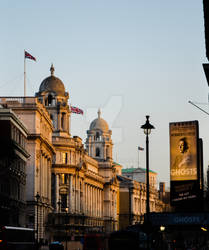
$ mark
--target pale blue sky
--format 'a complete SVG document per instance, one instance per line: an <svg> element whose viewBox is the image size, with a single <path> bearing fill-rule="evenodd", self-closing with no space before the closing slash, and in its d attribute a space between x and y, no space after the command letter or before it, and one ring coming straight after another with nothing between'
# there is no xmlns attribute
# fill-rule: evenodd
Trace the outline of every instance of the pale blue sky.
<svg viewBox="0 0 209 250"><path fill-rule="evenodd" d="M42 80L49 75L49 69L52 61L55 67L55 75L61 79L70 95L70 103L83 109L85 113L84 117L77 115L72 115L71 129L72 135L77 135L85 140L90 121L97 116L96 110L100 107L102 111L102 116L109 124L113 131L114 149L114 158L125 167L137 166L137 145L145 147L145 137L140 127L145 121L145 115L151 115L150 120L157 129L150 135L150 167L158 173L158 180L169 182L169 122L192 120L199 120L200 132L204 145L204 168L206 169L209 162L209 117L188 103L189 100L200 103L202 108L208 111L208 86L202 68L202 63L206 62L205 51L203 14L202 1L192 0L110 0L90 0L86 1L73 0L52 1L46 0L25 0L17 1L3 0L0 4L1 41L0 52L1 56L0 60L1 76L0 81L1 95L23 96L23 53L24 49L37 58L37 63L27 60L27 94L33 96L38 89ZM140 155L140 167L145 167L145 150Z"/></svg>

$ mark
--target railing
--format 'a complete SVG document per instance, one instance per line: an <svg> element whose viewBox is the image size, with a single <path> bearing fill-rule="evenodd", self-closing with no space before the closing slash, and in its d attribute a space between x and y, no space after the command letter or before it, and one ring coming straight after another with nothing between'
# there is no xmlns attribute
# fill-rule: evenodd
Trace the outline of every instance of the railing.
<svg viewBox="0 0 209 250"><path fill-rule="evenodd" d="M0 103L4 104L9 103L7 104L11 103L15 103L26 104L26 103L28 104L32 104L37 103L37 98L33 97L0 97Z"/></svg>

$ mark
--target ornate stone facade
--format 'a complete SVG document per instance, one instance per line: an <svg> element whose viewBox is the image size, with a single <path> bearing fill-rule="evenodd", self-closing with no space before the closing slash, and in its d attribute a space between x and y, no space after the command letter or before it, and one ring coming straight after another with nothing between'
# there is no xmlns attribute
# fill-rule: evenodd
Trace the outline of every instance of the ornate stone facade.
<svg viewBox="0 0 209 250"><path fill-rule="evenodd" d="M52 141L52 133L53 129L52 122L48 113L44 106L40 103L38 99L34 97L1 97L1 104L5 104L14 111L20 120L24 123L28 130L28 134L26 148L30 155L28 162L27 160L26 175L26 194L27 210L26 226L31 227L35 227L37 233L36 237L40 239L47 239L49 236L45 228L48 218L48 213L53 209L51 205L51 168L53 157L55 150ZM37 201L35 197L38 193L41 198Z"/></svg>
<svg viewBox="0 0 209 250"><path fill-rule="evenodd" d="M65 87L61 80L54 76L54 68L52 64L50 69L51 75L42 81L39 90L34 97L4 97L0 98L0 103L6 104L10 108L17 114L20 120L24 122L29 132L28 138L27 149L30 155L30 159L27 163L26 202L27 200L27 226L36 228L36 236L38 240L51 240L69 241L90 231L109 232L119 229L119 219L122 224L121 210L124 204L128 205L128 209L124 218L128 216L128 223L133 224L140 221L142 216L145 212L145 207L146 191L143 183L139 183L135 181L129 181L128 186L117 177L121 175L122 166L114 162L112 155L113 143L111 137L112 133L108 126L107 122L101 118L101 110L98 111L98 117L91 123L87 134L87 138L84 146L81 139L77 136L71 136L70 130L71 108L68 104L69 98L69 93L65 91ZM151 210L156 212L156 197L151 193ZM122 195L128 192L128 197Z"/></svg>
<svg viewBox="0 0 209 250"><path fill-rule="evenodd" d="M7 97L1 98L1 103L7 104L27 126L29 132L27 148L31 156L27 165L27 181L26 186L27 194L26 198L27 202L27 224L30 228L35 226L38 235L36 235L39 240L53 240L66 238L66 232L69 239L89 231L97 231L110 232L118 229L118 207L119 185L117 180L115 167L113 167L111 133L106 122L100 116L92 122L88 131L88 137L86 141L87 151L85 149L81 139L77 136L72 137L70 133L70 127L71 111L68 103L69 95L65 90L64 85L60 79L54 76L54 68L52 64L51 69L51 75L43 80L35 97Z"/></svg>

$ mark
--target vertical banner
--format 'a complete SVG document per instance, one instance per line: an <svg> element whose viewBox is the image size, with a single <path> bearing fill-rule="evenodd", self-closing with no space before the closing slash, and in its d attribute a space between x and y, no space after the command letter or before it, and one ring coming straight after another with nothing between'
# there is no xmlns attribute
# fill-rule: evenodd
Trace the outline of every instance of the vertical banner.
<svg viewBox="0 0 209 250"><path fill-rule="evenodd" d="M199 192L200 186L199 158L199 140L198 121L189 121L183 122L170 123L169 130L170 128L170 170L171 192L171 204L181 201L189 200L197 198Z"/></svg>
<svg viewBox="0 0 209 250"><path fill-rule="evenodd" d="M198 176L197 175L197 137L198 139L197 130L197 122L183 122L181 123L171 123L170 126L170 173L171 181L190 180L197 180Z"/></svg>

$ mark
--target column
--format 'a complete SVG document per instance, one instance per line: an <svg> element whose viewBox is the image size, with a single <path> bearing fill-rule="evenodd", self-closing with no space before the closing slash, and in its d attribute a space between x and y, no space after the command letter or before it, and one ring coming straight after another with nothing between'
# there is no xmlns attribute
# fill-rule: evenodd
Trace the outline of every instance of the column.
<svg viewBox="0 0 209 250"><path fill-rule="evenodd" d="M98 192L98 188L96 188L96 202L97 206L96 215L98 218L99 205Z"/></svg>
<svg viewBox="0 0 209 250"><path fill-rule="evenodd" d="M61 128L61 116L60 111L57 115L57 127L59 131Z"/></svg>
<svg viewBox="0 0 209 250"><path fill-rule="evenodd" d="M72 193L73 195L72 188L72 176L73 175L69 174L69 195L68 193L69 201L69 212L72 212L72 200L73 196Z"/></svg>
<svg viewBox="0 0 209 250"><path fill-rule="evenodd" d="M91 199L91 216L95 215L93 213L93 205L94 207L93 199L93 188L91 184L90 188L90 192L91 196L90 201Z"/></svg>
<svg viewBox="0 0 209 250"><path fill-rule="evenodd" d="M99 217L102 217L102 204L101 193L101 189L99 189Z"/></svg>
<svg viewBox="0 0 209 250"><path fill-rule="evenodd" d="M47 181L48 179L47 184L47 196L49 200L49 204L51 204L51 191L50 193L51 187L51 175L50 166L51 164L50 157L47 161Z"/></svg>

